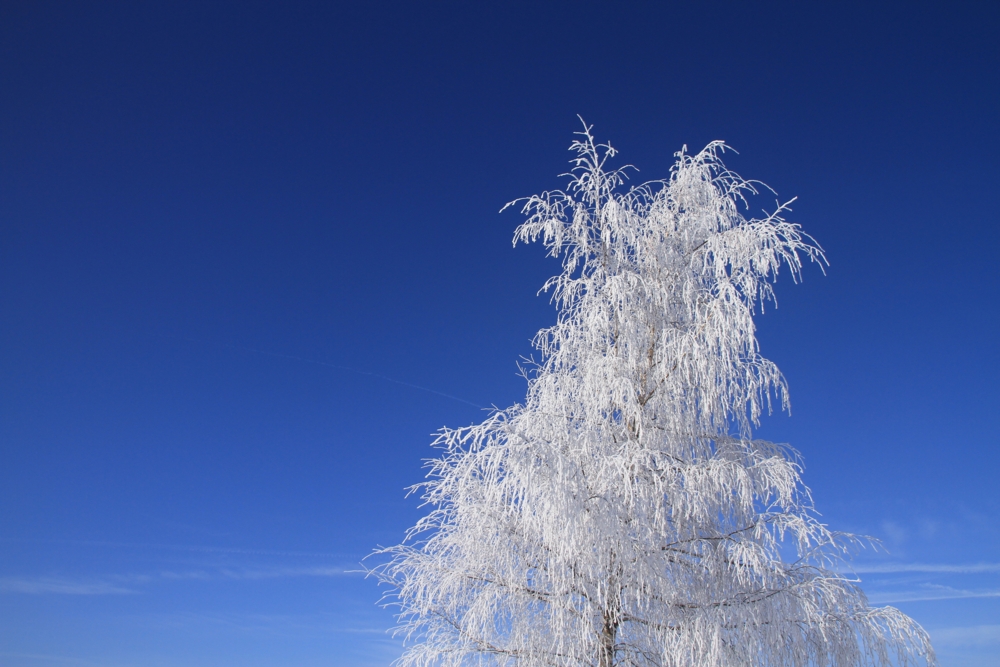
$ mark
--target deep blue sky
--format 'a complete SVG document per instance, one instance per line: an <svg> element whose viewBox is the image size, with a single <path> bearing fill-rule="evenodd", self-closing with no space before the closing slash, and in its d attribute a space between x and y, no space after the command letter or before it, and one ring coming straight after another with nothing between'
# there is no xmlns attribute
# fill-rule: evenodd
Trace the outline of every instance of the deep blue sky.
<svg viewBox="0 0 1000 667"><path fill-rule="evenodd" d="M759 434L800 449L818 508L831 526L881 536L890 554L862 554L857 568L873 601L895 604L929 628L945 665L993 665L1000 654L1000 575L998 251L1000 12L996 3L627 3L46 3L0 4L0 663L14 667L385 665L398 653L375 584L349 572L375 545L397 543L422 510L402 490L420 479L432 431L481 419L477 406L508 405L524 396L514 363L555 312L535 291L558 266L538 247L510 247L518 214L496 212L509 200L559 186L579 113L649 180L666 176L675 150L722 138L739 151L727 164L797 200L792 218L818 239L831 259L827 277L811 266L802 285L779 281L780 309L759 318L762 351L784 370L792 387L793 415L768 418Z"/></svg>

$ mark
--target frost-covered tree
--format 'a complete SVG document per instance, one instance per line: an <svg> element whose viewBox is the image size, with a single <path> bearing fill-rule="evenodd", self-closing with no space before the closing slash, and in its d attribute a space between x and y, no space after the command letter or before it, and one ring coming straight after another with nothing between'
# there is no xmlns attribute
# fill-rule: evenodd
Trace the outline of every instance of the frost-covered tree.
<svg viewBox="0 0 1000 667"><path fill-rule="evenodd" d="M379 552L385 560L372 571L391 586L408 646L400 666L458 665L705 667L935 664L933 651L923 628L893 607L871 608L856 581L841 575L841 563L858 541L818 522L794 450L752 438L752 429L773 400L787 408L786 383L775 365L759 354L752 313L773 296L771 284L782 266L797 280L804 261L825 262L820 246L783 217L785 205L762 219L747 219L740 213L756 186L723 167L724 144L715 141L694 156L680 150L669 178L624 190L624 173L604 166L615 150L595 142L587 125L574 144L569 187L521 200L527 220L516 230L515 243L541 239L552 256L562 258L562 272L546 283L559 312L556 324L537 333L540 360L529 369L525 404L496 411L480 425L440 431L441 458L430 461L428 481L416 487L432 509L399 545Z"/></svg>

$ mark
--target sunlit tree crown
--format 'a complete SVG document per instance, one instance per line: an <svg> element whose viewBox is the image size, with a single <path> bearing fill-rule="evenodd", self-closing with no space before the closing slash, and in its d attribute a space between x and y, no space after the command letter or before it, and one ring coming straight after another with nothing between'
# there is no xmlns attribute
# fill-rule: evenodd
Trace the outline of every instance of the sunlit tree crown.
<svg viewBox="0 0 1000 667"><path fill-rule="evenodd" d="M637 666L662 667L935 664L925 631L895 608L871 608L856 582L839 573L839 564L857 540L818 523L794 450L752 438L752 429L773 401L787 408L786 384L776 366L759 354L753 319L755 309L773 298L771 284L782 268L798 280L805 261L825 262L821 248L784 217L786 205L760 219L746 219L740 212L758 187L722 166L723 143L715 141L693 156L682 149L668 178L624 190L625 173L605 167L616 151L595 141L587 125L574 143L569 188L519 200L528 219L516 230L515 242L541 240L551 255L562 259L562 271L545 284L558 309L557 323L535 336L540 360L526 370L528 392L524 404L497 411L479 425L440 432L441 457L431 461L428 481L417 487L432 508L401 545L378 552L389 558L373 571L392 586L400 611L400 631L411 641L400 665Z"/></svg>

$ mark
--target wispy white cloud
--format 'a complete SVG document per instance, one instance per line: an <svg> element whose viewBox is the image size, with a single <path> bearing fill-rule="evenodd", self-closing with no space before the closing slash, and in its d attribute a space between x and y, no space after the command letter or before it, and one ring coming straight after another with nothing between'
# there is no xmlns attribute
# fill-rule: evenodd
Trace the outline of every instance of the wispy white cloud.
<svg viewBox="0 0 1000 667"><path fill-rule="evenodd" d="M905 543L908 539L911 532L897 522L887 520L882 522L881 527L883 534L887 536L890 541L894 543Z"/></svg>
<svg viewBox="0 0 1000 667"><path fill-rule="evenodd" d="M0 658L7 658L23 660L29 660L32 664L41 666L47 664L59 664L80 665L86 667L110 667L107 661L98 662L76 657L34 653L12 652L0 652Z"/></svg>
<svg viewBox="0 0 1000 667"><path fill-rule="evenodd" d="M103 581L86 581L39 577L1 577L0 582L0 592L9 593L38 594L91 595L131 594L137 591Z"/></svg>
<svg viewBox="0 0 1000 667"><path fill-rule="evenodd" d="M162 571L158 573L159 577L167 580L190 581L207 581L217 577L214 573L204 570L190 570L186 571Z"/></svg>
<svg viewBox="0 0 1000 667"><path fill-rule="evenodd" d="M147 584L156 580L199 581L244 580L248 581L300 577L339 577L355 575L359 573L341 567L319 566L302 567L248 568L214 568L184 571L162 571L153 576L146 574L108 575L101 580L35 576L16 576L0 577L0 593L87 595L131 594L139 592L124 585Z"/></svg>
<svg viewBox="0 0 1000 667"><path fill-rule="evenodd" d="M915 589L892 591L875 591L869 592L869 597L872 602L880 604L889 603L944 600L975 598L995 598L1000 597L1000 590L992 589L968 590L958 589L947 586L932 584L926 584Z"/></svg>
<svg viewBox="0 0 1000 667"><path fill-rule="evenodd" d="M223 547L183 544L147 543L109 541L99 540L36 539L0 537L0 543L57 544L91 547L103 547L117 549L131 549L151 551L172 551L201 553L258 556L273 556L335 558L343 557L343 554L322 552Z"/></svg>
<svg viewBox="0 0 1000 667"><path fill-rule="evenodd" d="M218 612L214 613L186 612L167 614L153 614L145 617L144 622L153 627L189 628L212 628L214 633L233 632L287 636L301 636L305 635L328 636L332 634L352 634L381 636L398 645L399 641L392 638L383 617L376 614L374 609L366 607L334 613L327 612L300 614L254 614L239 612Z"/></svg>
<svg viewBox="0 0 1000 667"><path fill-rule="evenodd" d="M886 574L899 573L932 573L955 574L969 574L1000 573L1000 563L954 564L891 563L889 563L885 564L861 565L850 568L855 573L882 573Z"/></svg>
<svg viewBox="0 0 1000 667"><path fill-rule="evenodd" d="M962 648L975 648L1000 646L1000 625L979 625L981 626L945 628L929 631L935 645Z"/></svg>
<svg viewBox="0 0 1000 667"><path fill-rule="evenodd" d="M224 569L220 571L226 578L245 579L261 579L295 577L338 577L356 573L339 567L329 567L319 566L317 567L289 567L269 569L243 570Z"/></svg>
<svg viewBox="0 0 1000 667"><path fill-rule="evenodd" d="M186 571L163 571L158 574L162 579L177 580L218 580L222 579L239 580L254 580L299 577L338 577L356 574L357 572L340 567L318 566L292 567L258 568L251 569L227 567Z"/></svg>

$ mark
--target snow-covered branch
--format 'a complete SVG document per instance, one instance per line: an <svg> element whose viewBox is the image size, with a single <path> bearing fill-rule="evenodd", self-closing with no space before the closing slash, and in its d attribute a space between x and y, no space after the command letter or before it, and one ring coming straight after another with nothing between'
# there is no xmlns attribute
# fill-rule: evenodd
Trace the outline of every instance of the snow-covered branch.
<svg viewBox="0 0 1000 667"><path fill-rule="evenodd" d="M776 366L760 355L753 318L756 309L774 298L772 284L781 270L797 281L806 262L825 263L822 249L795 224L784 220L787 204L761 218L746 219L740 212L761 184L743 180L721 164L726 145L715 141L695 155L680 150L669 178L624 189L625 173L605 166L616 152L585 128L574 143L569 187L520 200L526 220L515 232L515 242L541 241L551 255L562 259L562 271L544 284L558 310L557 322L534 338L541 356L529 378L526 402L494 413L478 426L442 430L436 442L442 456L429 462L429 478L417 488L431 509L401 545L380 551L382 562L371 571L390 586L400 609L400 631L411 640L400 666L516 665L521 666L633 665L665 667L935 664L927 633L896 609L871 609L858 585L835 571L856 538L829 530L816 518L795 450L752 438L761 413L788 404L786 383Z"/></svg>

